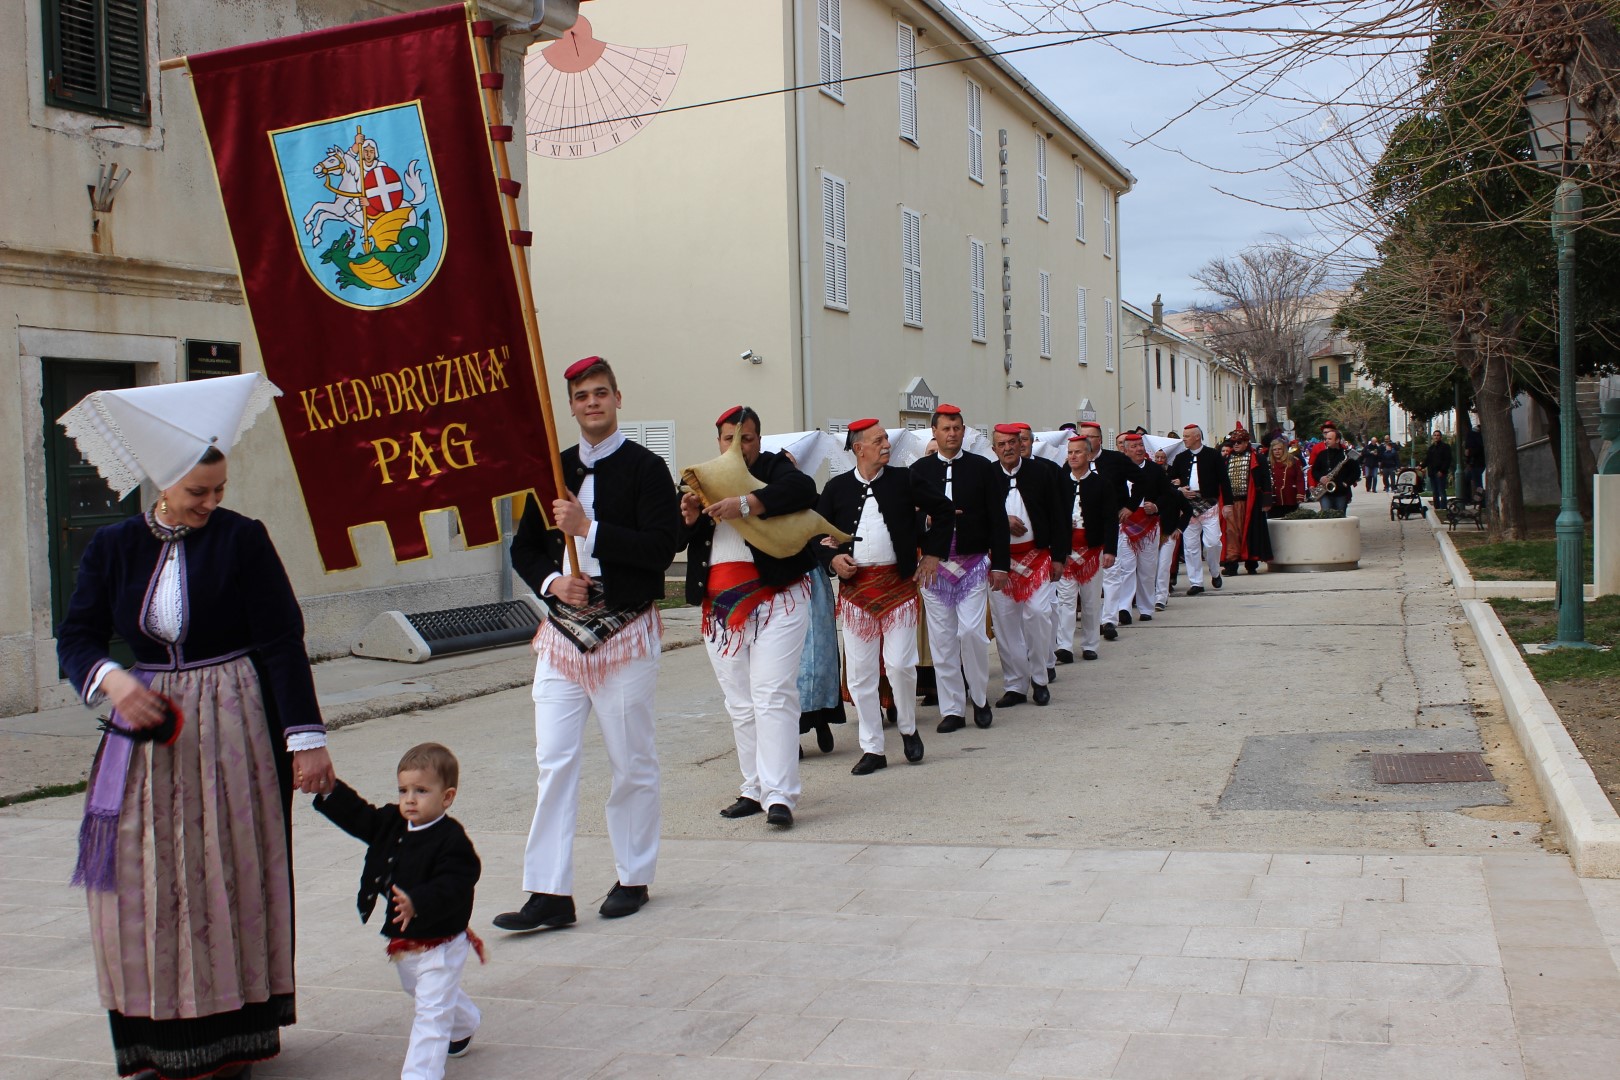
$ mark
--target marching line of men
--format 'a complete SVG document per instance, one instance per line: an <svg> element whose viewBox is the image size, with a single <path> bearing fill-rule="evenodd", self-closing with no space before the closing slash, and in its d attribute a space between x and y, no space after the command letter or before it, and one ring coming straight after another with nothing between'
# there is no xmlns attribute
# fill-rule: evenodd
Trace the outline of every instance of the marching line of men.
<svg viewBox="0 0 1620 1080"><path fill-rule="evenodd" d="M537 805L523 860L524 905L493 920L498 928L519 933L574 924L572 857L585 720L595 711L613 776L605 814L618 877L598 911L605 918L627 917L647 903L657 861L661 815L654 707L662 625L656 604L676 552L687 550L686 597L701 608L706 651L731 719L741 781L738 796L719 813L733 819L764 813L768 825L791 829L799 797L801 655L811 627L816 574L836 577L846 682L858 722L861 756L850 772L866 776L888 767L879 681L889 678L904 758L914 765L924 758L915 694L919 627L926 625L935 668L941 733L992 725L995 709L1049 704L1056 665L1071 663L1078 603L1081 659L1096 660L1101 636L1114 641L1132 603L1144 623L1159 609L1160 516L1174 533L1194 521L1202 547L1189 546L1189 596L1202 592L1199 554L1210 547L1199 505L1232 497L1220 456L1200 455L1193 439L1170 473L1146 458L1140 434L1121 436L1121 450L1101 450L1101 427L1087 422L1069 439L1065 468L1035 455L1029 424L995 425L995 462L963 450L967 427L959 407L941 404L930 419L937 449L906 468L891 465L888 435L875 417L850 424L846 444L856 463L822 489L786 455L762 450L760 416L746 405L729 408L715 422L719 450L739 448L757 489L704 504L695 493L677 494L662 460L618 431L621 394L609 363L589 356L563 373L581 441L562 453L565 489L551 504L550 527L531 502L512 543L514 568L551 610L534 643ZM843 544L823 535L785 559L752 546L734 523L813 509L854 539ZM988 623L993 626L1003 670L1003 693L991 706Z"/></svg>

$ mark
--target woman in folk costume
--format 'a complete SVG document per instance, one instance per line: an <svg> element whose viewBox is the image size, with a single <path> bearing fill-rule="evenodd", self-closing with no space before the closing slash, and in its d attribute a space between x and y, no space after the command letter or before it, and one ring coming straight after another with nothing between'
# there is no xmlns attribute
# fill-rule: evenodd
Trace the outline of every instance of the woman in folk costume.
<svg viewBox="0 0 1620 1080"><path fill-rule="evenodd" d="M135 518L98 530L85 551L68 613L57 631L59 660L88 706L110 701L112 710L92 772L74 882L86 886L101 1000L108 1010L118 1070L124 1076L187 1078L245 1075L252 1063L279 1053L279 1028L295 1021L290 816L291 790L328 794L334 783L296 599L264 524L221 507L227 476L226 453L278 391L257 373L203 381L95 392L60 420L83 454L122 495L146 479L161 491L155 506ZM108 656L115 632L127 642L138 662L127 671Z"/></svg>
<svg viewBox="0 0 1620 1080"><path fill-rule="evenodd" d="M1257 573L1260 561L1270 561L1272 554L1266 515L1273 502L1270 471L1265 457L1252 448L1248 431L1239 423L1229 438L1231 453L1225 464L1233 502L1224 515L1224 534L1222 561L1226 573L1235 575L1240 561L1251 575Z"/></svg>
<svg viewBox="0 0 1620 1080"><path fill-rule="evenodd" d="M1267 458L1267 467L1270 474L1273 503L1267 514L1268 518L1279 518L1298 509L1304 503L1307 492L1302 465L1290 447L1286 439L1278 438L1271 442Z"/></svg>

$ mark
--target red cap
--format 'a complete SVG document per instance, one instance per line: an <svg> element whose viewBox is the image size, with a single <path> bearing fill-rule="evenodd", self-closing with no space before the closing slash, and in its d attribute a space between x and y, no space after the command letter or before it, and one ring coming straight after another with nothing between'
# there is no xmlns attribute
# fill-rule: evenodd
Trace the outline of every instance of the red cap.
<svg viewBox="0 0 1620 1080"><path fill-rule="evenodd" d="M1095 430L1099 432L1102 430L1101 424L1093 421L1084 421L1078 426L1083 430L1088 429Z"/></svg>
<svg viewBox="0 0 1620 1080"><path fill-rule="evenodd" d="M1003 423L995 425L994 429L995 433L999 434L1018 435L1025 425L1014 423Z"/></svg>
<svg viewBox="0 0 1620 1080"><path fill-rule="evenodd" d="M571 381L578 377L592 365L602 361L601 356L591 356L579 360L568 367L564 373L565 380Z"/></svg>
<svg viewBox="0 0 1620 1080"><path fill-rule="evenodd" d="M953 404L943 403L936 408L935 412L939 415L960 416L962 411L959 407Z"/></svg>
<svg viewBox="0 0 1620 1080"><path fill-rule="evenodd" d="M852 433L860 432L876 425L880 422L875 418L864 418L851 422L848 426L847 430Z"/></svg>
<svg viewBox="0 0 1620 1080"><path fill-rule="evenodd" d="M1137 432L1128 432L1123 437L1126 442L1142 442L1143 436Z"/></svg>
<svg viewBox="0 0 1620 1080"><path fill-rule="evenodd" d="M1189 430L1201 430L1200 425L1196 424L1188 424L1184 426L1184 431Z"/></svg>
<svg viewBox="0 0 1620 1080"><path fill-rule="evenodd" d="M1240 420L1235 421L1235 429L1239 431L1244 430L1244 426Z"/></svg>
<svg viewBox="0 0 1620 1080"><path fill-rule="evenodd" d="M715 423L717 427L734 422L737 416L741 413L743 406L739 405L731 408L723 412L717 419Z"/></svg>
<svg viewBox="0 0 1620 1080"><path fill-rule="evenodd" d="M1028 423L1023 422L1015 422L1011 425L1019 431L1033 430Z"/></svg>
<svg viewBox="0 0 1620 1080"><path fill-rule="evenodd" d="M1083 435L1075 434L1069 438L1068 442L1071 444L1078 443L1085 443L1089 446L1089 439Z"/></svg>
<svg viewBox="0 0 1620 1080"><path fill-rule="evenodd" d="M1322 430L1337 430L1337 423L1331 420L1323 421Z"/></svg>

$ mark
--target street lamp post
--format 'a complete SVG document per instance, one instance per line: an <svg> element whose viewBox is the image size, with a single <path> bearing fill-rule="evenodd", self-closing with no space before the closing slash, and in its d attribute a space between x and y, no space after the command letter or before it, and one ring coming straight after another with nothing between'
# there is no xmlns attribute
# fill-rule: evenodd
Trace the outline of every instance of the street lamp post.
<svg viewBox="0 0 1620 1080"><path fill-rule="evenodd" d="M1579 512L1576 484L1578 474L1574 291L1575 230L1582 214L1582 190L1574 178L1575 159L1590 127L1579 105L1538 78L1527 91L1526 103L1531 119L1531 135L1538 166L1556 171L1560 176L1552 217L1552 228L1557 248L1558 286L1558 327L1560 382L1560 447L1561 503L1555 526L1557 565L1556 609L1558 614L1557 638L1550 648L1586 648L1584 627L1583 520Z"/></svg>

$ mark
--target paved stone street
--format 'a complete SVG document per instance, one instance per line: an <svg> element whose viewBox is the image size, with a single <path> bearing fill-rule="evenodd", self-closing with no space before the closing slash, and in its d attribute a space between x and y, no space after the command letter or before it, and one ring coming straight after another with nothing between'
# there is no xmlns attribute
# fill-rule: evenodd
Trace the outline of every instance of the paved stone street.
<svg viewBox="0 0 1620 1080"><path fill-rule="evenodd" d="M522 688L353 724L331 738L340 774L377 802L390 797L398 753L424 737L444 740L463 758L457 813L485 859L475 924L490 945L490 962L465 980L485 1017L470 1056L448 1063L451 1080L528 1077L1174 1078L1594 1078L1620 1076L1620 881L1578 880L1552 835L1423 522L1388 523L1384 496L1361 496L1363 568L1346 574L1242 576L1104 644L1102 661L1061 668L1051 707L999 711L993 728L934 735L935 709L921 711L927 759L907 767L891 732L891 768L857 779L852 724L825 757L806 738L805 798L791 834L716 816L736 792L729 726L701 648L669 651L659 687L666 841L651 904L634 917L607 923L593 909L614 878L600 814L607 777L598 739L589 741L577 857L581 922L569 930L514 939L488 928L488 919L520 902L517 864L533 801L532 717ZM82 796L0 810L1 1077L111 1077L105 1018L97 1003L81 895L67 887ZM352 903L362 849L299 802L295 820L301 1021L255 1077L384 1078L399 1074L410 1004ZM1496 783L1383 787L1371 783L1369 752L1484 749ZM432 678L432 667L376 666L376 686ZM328 693L365 696L363 677Z"/></svg>

